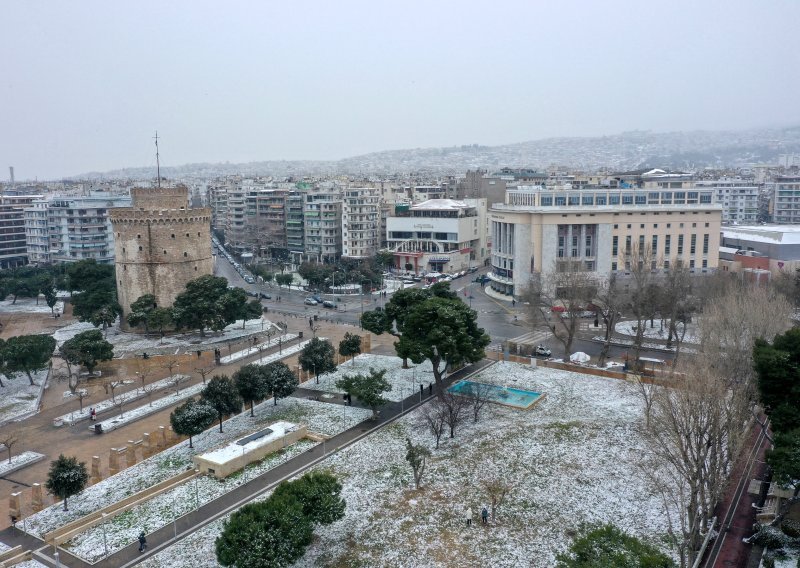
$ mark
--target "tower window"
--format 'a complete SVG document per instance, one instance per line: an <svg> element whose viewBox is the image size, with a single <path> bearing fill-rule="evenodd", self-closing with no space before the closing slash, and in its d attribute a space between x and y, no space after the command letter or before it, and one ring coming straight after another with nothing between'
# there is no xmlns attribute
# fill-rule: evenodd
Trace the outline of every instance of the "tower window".
<svg viewBox="0 0 800 568"><path fill-rule="evenodd" d="M137 234L137 239L140 239L141 237L141 235L139 234Z"/></svg>
<svg viewBox="0 0 800 568"><path fill-rule="evenodd" d="M164 249L163 254L166 255L167 253L166 249L165 251Z"/></svg>
<svg viewBox="0 0 800 568"><path fill-rule="evenodd" d="M139 245L138 250L141 251L143 250L142 246L140 246Z"/></svg>
<svg viewBox="0 0 800 568"><path fill-rule="evenodd" d="M191 235L188 233L186 233L186 237L189 237Z"/></svg>
<svg viewBox="0 0 800 568"><path fill-rule="evenodd" d="M171 234L171 238L175 239L173 238L175 238L175 234Z"/></svg>
<svg viewBox="0 0 800 568"><path fill-rule="evenodd" d="M188 257L188 253L186 252L184 252L183 255L184 257Z"/></svg>

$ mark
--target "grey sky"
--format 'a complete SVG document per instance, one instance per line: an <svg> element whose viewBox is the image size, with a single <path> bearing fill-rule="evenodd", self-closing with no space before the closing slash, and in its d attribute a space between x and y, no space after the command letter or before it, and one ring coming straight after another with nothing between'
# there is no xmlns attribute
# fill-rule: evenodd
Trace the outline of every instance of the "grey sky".
<svg viewBox="0 0 800 568"><path fill-rule="evenodd" d="M160 131L163 163L276 159L335 159L377 150L475 143L500 144L551 136L611 134L630 129L673 130L734 128L799 123L800 3L794 0L652 0L476 2L413 1L151 2L41 2L8 0L0 12L0 173L15 165L18 179L44 178L153 163L152 131Z"/></svg>

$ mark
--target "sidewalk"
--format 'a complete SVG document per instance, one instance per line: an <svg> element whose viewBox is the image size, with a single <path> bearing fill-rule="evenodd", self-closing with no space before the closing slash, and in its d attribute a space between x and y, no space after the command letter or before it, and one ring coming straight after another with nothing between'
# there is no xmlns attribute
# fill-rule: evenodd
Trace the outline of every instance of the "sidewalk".
<svg viewBox="0 0 800 568"><path fill-rule="evenodd" d="M421 402L418 392L401 402L387 404L382 408L378 421L367 420L335 436L300 455L268 471L215 500L208 503L152 533L146 536L150 546L145 553L139 553L138 546L135 542L93 565L88 563L60 549L60 561L62 566L85 568L92 566L100 568L114 568L131 566L155 554L201 527L238 508L255 498L267 492L280 482L304 471L334 453L392 422L399 417L409 412L435 395L435 391L429 396L426 391ZM53 548L15 528L8 528L0 533L0 541L12 546L19 544L30 550L41 550L41 554L54 566ZM445 379L447 385L462 379L492 364L490 360L484 360L459 370ZM319 392L299 388L294 395L308 396L311 392L318 396ZM324 401L336 404L344 404L339 396Z"/></svg>

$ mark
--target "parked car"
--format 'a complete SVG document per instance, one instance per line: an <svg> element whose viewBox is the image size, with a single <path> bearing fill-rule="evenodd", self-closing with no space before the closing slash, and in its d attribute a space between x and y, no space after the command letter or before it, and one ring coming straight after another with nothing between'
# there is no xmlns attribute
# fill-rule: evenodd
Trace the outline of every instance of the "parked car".
<svg viewBox="0 0 800 568"><path fill-rule="evenodd" d="M272 299L272 297L270 294L263 292L260 293L260 298L265 299Z"/></svg>
<svg viewBox="0 0 800 568"><path fill-rule="evenodd" d="M245 279L246 282L250 284L253 284L255 281L253 277L251 276L246 276Z"/></svg>
<svg viewBox="0 0 800 568"><path fill-rule="evenodd" d="M318 303L323 303L323 300L319 295L315 294L310 297Z"/></svg>
<svg viewBox="0 0 800 568"><path fill-rule="evenodd" d="M335 303L329 300L326 300L322 302L323 307L328 308L332 308L330 309L336 308L336 307Z"/></svg>
<svg viewBox="0 0 800 568"><path fill-rule="evenodd" d="M259 297L259 293L256 291L247 291L247 295L250 296L255 297Z"/></svg>
<svg viewBox="0 0 800 568"><path fill-rule="evenodd" d="M304 301L304 304L314 306L316 306L318 303L315 299L311 297L307 297Z"/></svg>
<svg viewBox="0 0 800 568"><path fill-rule="evenodd" d="M535 349L534 352L536 356L546 357L550 357L552 353L550 349L545 346L541 344L538 344Z"/></svg>

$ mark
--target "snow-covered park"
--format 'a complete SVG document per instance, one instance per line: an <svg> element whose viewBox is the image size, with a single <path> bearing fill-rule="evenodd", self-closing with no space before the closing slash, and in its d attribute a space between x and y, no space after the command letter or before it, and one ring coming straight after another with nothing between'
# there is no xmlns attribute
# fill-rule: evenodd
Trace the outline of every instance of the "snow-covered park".
<svg viewBox="0 0 800 568"><path fill-rule="evenodd" d="M21 313L31 313L50 314L54 312L63 313L64 309L64 302L60 300L56 302L52 310L47 304L42 295L38 302L33 298L18 298L15 303L12 298L0 301L0 314Z"/></svg>
<svg viewBox="0 0 800 568"><path fill-rule="evenodd" d="M1 377L4 386L0 388L0 425L10 421L24 418L37 412L40 396L48 372L46 369L32 374L36 385L30 385L27 375L21 374L12 379L8 379L5 375Z"/></svg>
<svg viewBox="0 0 800 568"><path fill-rule="evenodd" d="M434 380L431 364L427 361L417 366L409 360L409 368L402 369L402 359L398 357L369 354L360 354L354 359L340 364L335 372L320 375L318 385L313 378L303 383L303 388L338 393L345 392L338 388L335 383L343 377L360 373L365 374L369 372L370 368L377 370L386 369L384 377L390 384L392 389L382 394L388 400L398 402L402 399L419 392L419 384L426 389Z"/></svg>
<svg viewBox="0 0 800 568"><path fill-rule="evenodd" d="M371 415L370 410L294 398L281 400L276 407L271 399L255 407L255 419L247 411L224 422L224 433L219 433L217 424L193 439L194 449L189 449L188 439L121 472L87 489L69 500L69 511L63 511L63 506L58 503L26 519L25 530L40 537L45 533L180 473L192 466L192 456L221 446L272 423L281 420L306 424L310 432L332 436L363 421ZM175 515L179 516L231 490L248 479L282 463L313 446L313 442L303 441L282 452L269 456L263 461L248 467L246 471L221 481L204 477L167 492L106 522L106 538L110 553L134 541L141 530L152 531L171 522ZM78 535L64 545L72 552L90 561L104 557L102 527L98 526Z"/></svg>
<svg viewBox="0 0 800 568"><path fill-rule="evenodd" d="M669 338L669 330L670 320L668 319L663 321L656 319L651 327L650 319L646 321L644 326L643 337L647 339L657 339L665 341ZM691 323L685 326L682 322L677 322L678 340L683 336L683 343L699 344L699 340L696 335L697 327L697 323ZM620 334L634 337L636 335L637 321L624 321L616 324L615 331Z"/></svg>
<svg viewBox="0 0 800 568"><path fill-rule="evenodd" d="M266 319L259 318L251 320L246 320L244 327L241 319L228 326L221 332L206 331L205 337L201 337L196 331L192 332L165 336L162 341L157 332L153 332L147 337L143 334L119 331L118 324L107 330L106 340L114 346L115 357L121 357L127 355L141 355L144 351L151 354L166 353L175 353L180 350L189 350L197 348L201 341L204 346L219 344L223 344L266 331L272 328L273 332L281 332L280 328L274 323ZM75 322L56 331L53 335L59 345L81 332L98 328L87 322Z"/></svg>
<svg viewBox="0 0 800 568"><path fill-rule="evenodd" d="M571 540L568 534L582 522L611 522L625 530L659 545L668 528L661 498L638 466L645 447L641 432L643 411L633 385L622 381L539 367L535 368L511 363L498 363L478 374L473 380L532 389L549 395L533 410L525 411L489 404L478 424L464 423L453 439L443 439L438 451L418 410L334 455L317 467L333 471L342 482L347 506L345 519L316 529L315 540L297 567L355 565L405 567L486 566L492 567L554 566L556 553L566 550ZM148 568L165 567L215 566L214 540L221 530L222 520L213 522L142 564ZM506 502L499 507L497 520L484 527L479 522L480 508L489 504L481 482L499 478L514 485ZM414 490L412 471L404 459L406 437L432 450L421 490ZM465 527L465 507L472 509L473 526Z"/></svg>

